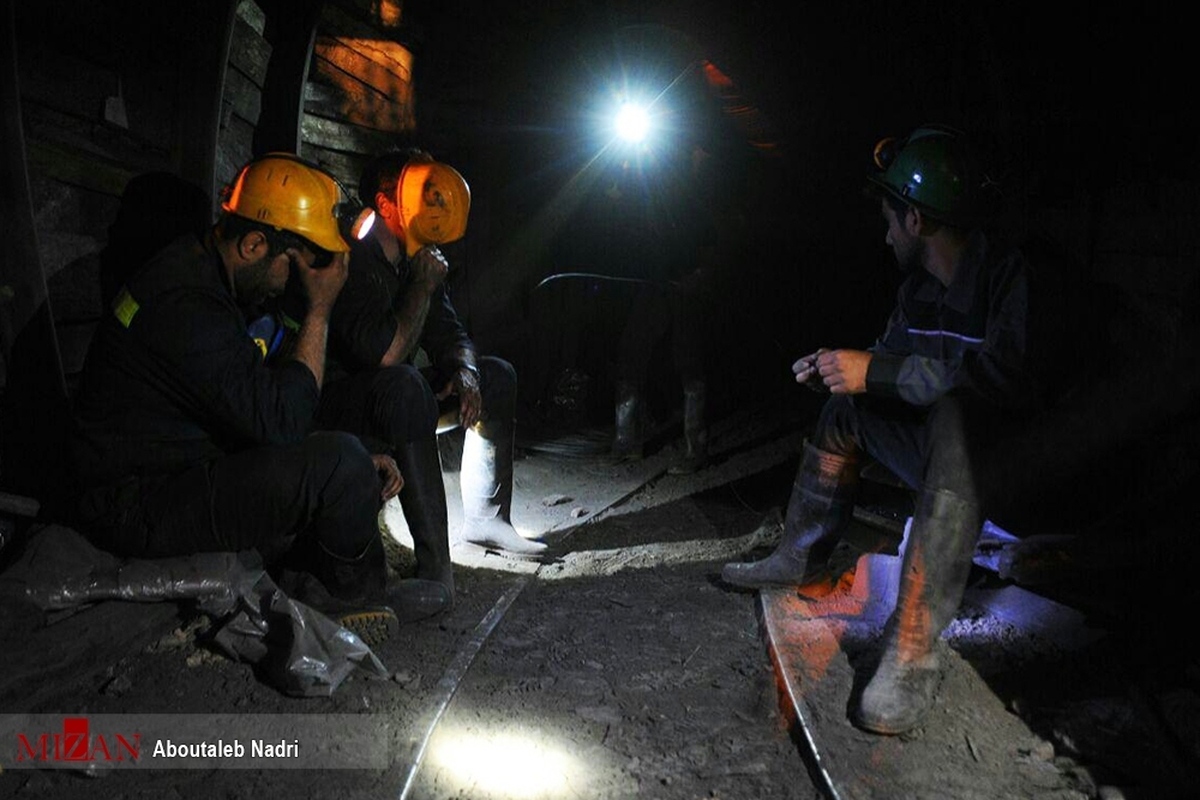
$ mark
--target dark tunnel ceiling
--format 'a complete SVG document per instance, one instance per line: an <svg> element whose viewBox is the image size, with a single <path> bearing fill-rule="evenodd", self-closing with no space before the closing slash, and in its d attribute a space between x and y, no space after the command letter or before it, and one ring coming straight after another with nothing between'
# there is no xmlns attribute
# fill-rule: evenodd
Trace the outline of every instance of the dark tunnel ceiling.
<svg viewBox="0 0 1200 800"><path fill-rule="evenodd" d="M1091 9L1078 19L1027 12L1021 4L902 3L842 3L796 4L663 0L634 3L575 0L502 4L469 0L452 3L410 0L405 11L416 24L418 122L424 134L446 139L530 135L559 126L564 109L579 101L579 70L605 68L605 44L622 25L662 24L693 40L702 54L719 65L770 116L793 151L823 150L836 162L841 152L859 154L880 136L936 118L992 132L1008 149L1046 160L1095 159L1108 173L1194 170L1194 114L1184 78L1191 73L1181 25L1165 12Z"/></svg>

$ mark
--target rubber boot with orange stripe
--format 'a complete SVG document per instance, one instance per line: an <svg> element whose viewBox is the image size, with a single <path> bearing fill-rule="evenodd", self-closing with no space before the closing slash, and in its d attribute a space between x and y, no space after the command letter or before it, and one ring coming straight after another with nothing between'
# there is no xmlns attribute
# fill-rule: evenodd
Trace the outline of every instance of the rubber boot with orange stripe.
<svg viewBox="0 0 1200 800"><path fill-rule="evenodd" d="M917 726L932 704L942 673L936 646L941 634L954 618L965 589L982 520L978 505L950 491L924 489L919 498L904 556L896 606L885 627L881 659L858 704L854 722L867 731L890 735L901 734Z"/></svg>

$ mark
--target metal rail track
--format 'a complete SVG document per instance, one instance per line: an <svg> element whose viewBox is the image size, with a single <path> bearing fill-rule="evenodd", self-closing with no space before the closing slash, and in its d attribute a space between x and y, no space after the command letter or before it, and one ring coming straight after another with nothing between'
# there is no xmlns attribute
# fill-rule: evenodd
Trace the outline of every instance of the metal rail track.
<svg viewBox="0 0 1200 800"><path fill-rule="evenodd" d="M458 652L436 685L433 708L417 729L423 732L409 760L398 800L408 800L432 738L470 667L488 639L519 596L541 574L542 564L537 569L516 579L502 594L475 627L470 637ZM619 505L666 473L666 465L648 475L641 484L592 512L564 533L564 540L583 526L596 521L608 510Z"/></svg>
<svg viewBox="0 0 1200 800"><path fill-rule="evenodd" d="M470 637L457 653L436 685L432 708L417 727L421 737L413 747L404 771L404 779L396 800L409 800L425 758L430 743L472 664L498 625L523 591L539 577L544 565L539 565L537 569L514 580L475 627ZM665 475L669 465L665 460L660 468L653 470L636 486L577 520L573 520L570 527L562 530L558 544L582 528L605 518L609 512L623 504ZM754 448L779 433L778 428L765 432L760 430L753 436L734 445L729 452L735 453Z"/></svg>
<svg viewBox="0 0 1200 800"><path fill-rule="evenodd" d="M407 800L413 788L417 774L423 762L429 743L464 677L475 658L500 621L516 599L536 575L536 571L516 580L502 595L476 626L471 636L456 655L436 686L433 709L418 729L424 732L414 751L406 771L403 786L398 796L399 800Z"/></svg>

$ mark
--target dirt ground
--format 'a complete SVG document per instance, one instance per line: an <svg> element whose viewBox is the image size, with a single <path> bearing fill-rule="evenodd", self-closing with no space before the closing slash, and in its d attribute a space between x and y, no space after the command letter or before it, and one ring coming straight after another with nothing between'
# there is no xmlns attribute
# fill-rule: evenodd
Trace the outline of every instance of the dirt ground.
<svg viewBox="0 0 1200 800"><path fill-rule="evenodd" d="M416 755L415 748L446 688L442 678L471 643L480 621L505 592L520 591L464 677L427 750L408 796L415 798L456 797L749 797L816 798L778 705L773 674L765 654L753 595L726 593L714 580L722 561L697 560L697 547L684 547L684 556L641 568L612 568L611 553L633 547L752 534L762 521L764 509L748 505L743 497L723 489L586 526L562 544L572 555L539 574L477 568L458 569L458 604L445 618L404 626L401 637L375 647L390 678L352 677L328 698L288 698L257 678L250 668L217 655L203 643L207 620L184 615L145 648L109 665L91 664L35 705L5 711L74 714L381 714L394 723L391 770L119 771L89 777L77 772L9 769L0 775L0 796L105 798L176 797L398 797ZM500 759L525 779L516 785L510 769L478 771L480 749L500 748ZM750 501L766 504L777 486Z"/></svg>
<svg viewBox="0 0 1200 800"><path fill-rule="evenodd" d="M505 798L857 798L1036 798L1046 800L1187 797L1200 756L1195 662L1156 626L1142 625L1069 650L1051 635L1014 631L1007 642L976 636L988 612L967 605L950 631L947 674L931 721L907 737L874 737L845 721L849 699L870 655L870 637L846 637L844 652L828 669L836 680L805 698L818 761L800 725L786 714L764 637L764 614L757 594L730 591L716 579L723 561L768 551L795 464L773 452L765 466L692 494L664 479L635 492L609 513L599 514L555 543L560 560L537 569L483 558L458 567L458 605L442 618L404 626L399 637L375 647L388 677L352 676L328 698L285 697L246 666L218 656L205 641L210 621L181 609L178 617L156 618L145 645L112 661L76 665L68 679L28 683L28 694L7 697L4 711L58 714L348 714L369 724L387 721L389 768L373 770L115 770L107 773L7 768L0 775L0 796L22 798ZM581 491L610 467L535 457L517 463L526 497L542 498L532 474L574 474ZM527 512L558 518L570 504L528 502ZM822 769L837 775L835 794L822 785ZM649 462L629 485L661 471ZM996 576L980 573L975 588L986 591ZM22 643L6 634L5 651L16 652Z"/></svg>

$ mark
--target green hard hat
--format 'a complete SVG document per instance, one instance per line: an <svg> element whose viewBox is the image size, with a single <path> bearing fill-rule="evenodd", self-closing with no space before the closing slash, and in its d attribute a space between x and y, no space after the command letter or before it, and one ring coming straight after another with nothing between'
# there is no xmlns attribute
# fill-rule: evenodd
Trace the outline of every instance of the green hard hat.
<svg viewBox="0 0 1200 800"><path fill-rule="evenodd" d="M874 160L880 171L868 176L870 184L915 207L928 216L952 225L968 227L978 223L989 215L993 184L984 172L977 154L962 132L945 126L929 125L917 129L902 140L887 138L876 144Z"/></svg>

